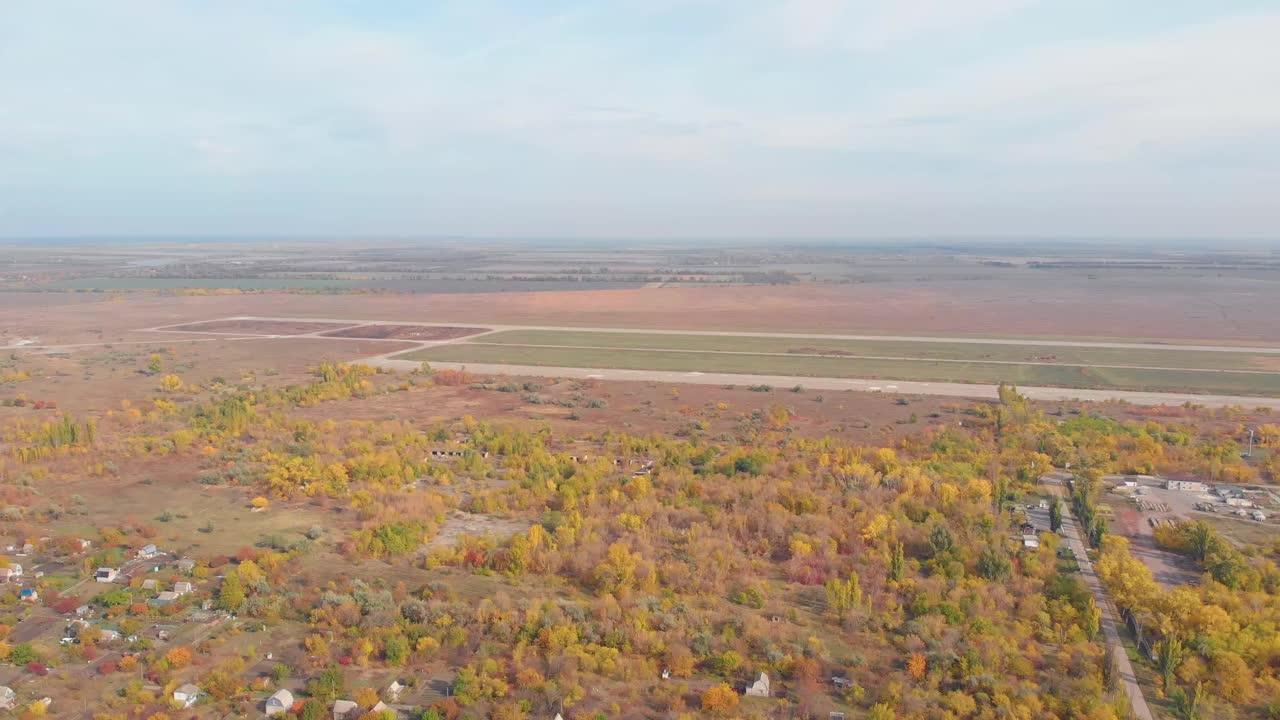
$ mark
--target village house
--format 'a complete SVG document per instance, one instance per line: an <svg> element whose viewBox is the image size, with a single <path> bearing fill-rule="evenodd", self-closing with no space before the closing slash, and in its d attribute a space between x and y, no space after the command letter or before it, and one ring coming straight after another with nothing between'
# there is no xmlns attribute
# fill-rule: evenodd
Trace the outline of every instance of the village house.
<svg viewBox="0 0 1280 720"><path fill-rule="evenodd" d="M16 695L12 688L5 686L0 686L0 709L9 709L14 707L16 703Z"/></svg>
<svg viewBox="0 0 1280 720"><path fill-rule="evenodd" d="M188 683L181 686L174 691L173 696L174 702L182 708L189 708L197 702L199 697L200 691L196 685Z"/></svg>
<svg viewBox="0 0 1280 720"><path fill-rule="evenodd" d="M178 594L172 591L163 591L158 593L155 599L154 599L157 604L168 604L176 600L179 596Z"/></svg>
<svg viewBox="0 0 1280 720"><path fill-rule="evenodd" d="M771 693L770 680L766 673L762 672L754 682L746 687L743 695L754 697L771 697Z"/></svg>
<svg viewBox="0 0 1280 720"><path fill-rule="evenodd" d="M387 696L394 702L398 702L401 694L406 686L397 679L392 681L392 682L387 689Z"/></svg>
<svg viewBox="0 0 1280 720"><path fill-rule="evenodd" d="M195 567L195 561L190 558L182 558L177 563L177 567L180 572L189 573L193 571Z"/></svg>
<svg viewBox="0 0 1280 720"><path fill-rule="evenodd" d="M20 591L19 596L20 600L27 602L34 602L38 601L39 597L37 590L33 588L25 588Z"/></svg>
<svg viewBox="0 0 1280 720"><path fill-rule="evenodd" d="M140 587L144 590L156 590L158 586L157 580L150 578L143 580Z"/></svg>
<svg viewBox="0 0 1280 720"><path fill-rule="evenodd" d="M9 582L18 580L24 575L23 567L19 564L12 564L7 567L0 568L0 582Z"/></svg>
<svg viewBox="0 0 1280 720"><path fill-rule="evenodd" d="M291 692L286 689L280 689L268 698L264 707L264 711L267 716L271 716L280 715L290 711L294 703L294 698Z"/></svg>
<svg viewBox="0 0 1280 720"><path fill-rule="evenodd" d="M111 583L115 581L119 573L118 569L106 567L101 567L96 570L94 577L95 581L101 583Z"/></svg>
<svg viewBox="0 0 1280 720"><path fill-rule="evenodd" d="M143 559L152 558L159 554L159 550L155 544L146 544L137 552L137 557Z"/></svg>
<svg viewBox="0 0 1280 720"><path fill-rule="evenodd" d="M193 586L191 582L180 581L175 583L173 590L174 593L180 596L193 592Z"/></svg>
<svg viewBox="0 0 1280 720"><path fill-rule="evenodd" d="M354 701L348 700L336 700L333 705L332 714L333 720L346 720L357 717L361 714L358 705Z"/></svg>

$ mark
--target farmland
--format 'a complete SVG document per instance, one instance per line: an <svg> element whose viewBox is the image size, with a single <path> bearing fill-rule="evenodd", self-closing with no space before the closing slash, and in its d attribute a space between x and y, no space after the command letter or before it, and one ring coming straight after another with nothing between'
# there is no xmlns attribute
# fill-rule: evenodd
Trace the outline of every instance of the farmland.
<svg viewBox="0 0 1280 720"><path fill-rule="evenodd" d="M743 351L719 352L618 348L564 347L530 347L521 345L476 343L442 346L396 355L396 359L567 367L753 374L788 376L983 383L1013 382L1021 384L1076 388L1101 388L1152 391L1191 391L1209 393L1249 395L1280 395L1280 374L1190 370L1113 368L1043 364L1015 364L906 358L898 359L863 359L802 354L766 354Z"/></svg>
<svg viewBox="0 0 1280 720"><path fill-rule="evenodd" d="M798 338L757 336L553 331L502 331L486 335L481 342L488 344L626 349L677 350L696 352L742 352L804 355L831 355L875 359L949 360L1025 364L1151 367L1171 369L1184 368L1223 370L1251 370L1280 372L1280 354L1253 354L1245 352L1213 352L1182 349L1175 346L1157 350L1059 345L1013 344L986 344L917 340L910 341L826 339L819 335Z"/></svg>

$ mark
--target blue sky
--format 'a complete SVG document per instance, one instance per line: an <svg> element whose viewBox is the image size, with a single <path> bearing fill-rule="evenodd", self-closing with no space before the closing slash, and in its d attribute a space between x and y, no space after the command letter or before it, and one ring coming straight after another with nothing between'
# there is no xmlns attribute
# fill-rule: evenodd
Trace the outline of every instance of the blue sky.
<svg viewBox="0 0 1280 720"><path fill-rule="evenodd" d="M91 234L256 234L440 236L846 238L908 236L1280 237L1280 4L1240 0L593 0L182 1L10 0L0 5L0 235Z"/></svg>

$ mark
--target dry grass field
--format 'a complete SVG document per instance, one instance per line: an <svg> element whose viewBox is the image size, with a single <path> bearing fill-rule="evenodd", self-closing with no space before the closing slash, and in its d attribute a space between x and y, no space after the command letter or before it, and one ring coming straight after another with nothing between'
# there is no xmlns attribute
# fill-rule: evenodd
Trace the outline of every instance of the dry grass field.
<svg viewBox="0 0 1280 720"><path fill-rule="evenodd" d="M1280 296L1267 285L1242 285L1237 291L1215 297L1189 293L1177 284L1131 287L1071 282L999 285L897 282L838 285L663 287L637 289L459 294L322 295L277 293L234 295L155 295L142 293L73 295L13 292L0 295L0 344L34 336L47 344L132 339L136 329L242 316L478 324L493 323L565 326L734 331L751 331L1044 338L1117 339L1133 342L1275 343L1280 336Z"/></svg>

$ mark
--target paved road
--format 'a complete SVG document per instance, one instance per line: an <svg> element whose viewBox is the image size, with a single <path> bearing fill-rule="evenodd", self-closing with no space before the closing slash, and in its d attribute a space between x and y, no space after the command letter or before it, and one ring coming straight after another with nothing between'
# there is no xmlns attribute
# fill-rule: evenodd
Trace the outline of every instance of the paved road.
<svg viewBox="0 0 1280 720"><path fill-rule="evenodd" d="M800 385L810 390L844 390L987 399L997 398L997 386L977 384L739 374L564 367L468 363L431 362L432 367L438 369L464 369L480 375L507 375L714 385L769 385L780 389ZM1249 408L1264 407L1280 410L1280 398L1057 388L1018 385L1018 391L1034 401L1099 401L1120 400L1137 405L1180 405L1188 402L1211 407L1240 406ZM394 370L408 371L420 368L421 362L384 357L358 360L362 363Z"/></svg>
<svg viewBox="0 0 1280 720"><path fill-rule="evenodd" d="M1257 354L1280 354L1280 346L1187 345L1181 344L1025 339L876 335L687 330L521 325L467 322L425 322L418 320L364 320L345 318L239 316L217 320L242 320L304 322L323 322L357 324L407 324L429 326L455 326L482 327L495 331L512 330L540 330L566 332L604 332L636 334L685 335L778 338L793 338L940 343L955 343L989 345L1039 346L1221 352L1231 352ZM178 325L149 328L156 330L172 328Z"/></svg>
<svg viewBox="0 0 1280 720"><path fill-rule="evenodd" d="M1128 697L1133 716L1139 720L1153 720L1153 715L1146 702L1131 662L1121 642L1119 627L1121 623L1119 615L1100 580L1096 575L1087 554L1077 523L1070 510L1070 506L1063 501L1063 532L1067 545L1075 555L1083 578L1094 597L1095 603L1101 612L1101 627L1106 643L1119 671L1120 680Z"/></svg>

